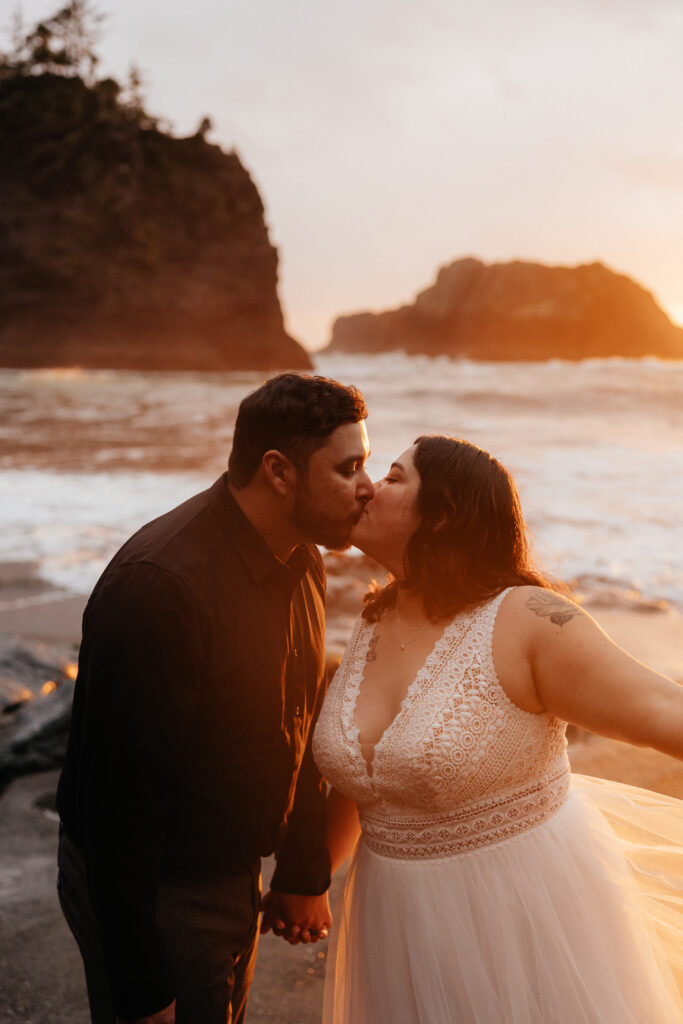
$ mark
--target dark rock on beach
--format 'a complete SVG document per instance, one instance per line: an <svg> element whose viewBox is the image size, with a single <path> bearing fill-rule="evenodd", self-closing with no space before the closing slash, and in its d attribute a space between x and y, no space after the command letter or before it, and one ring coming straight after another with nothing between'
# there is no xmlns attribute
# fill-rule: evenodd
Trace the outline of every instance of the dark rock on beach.
<svg viewBox="0 0 683 1024"><path fill-rule="evenodd" d="M0 787L16 776L60 766L65 754L73 695L75 663L69 659L75 656L74 650L25 640L15 640L2 645L0 652Z"/></svg>
<svg viewBox="0 0 683 1024"><path fill-rule="evenodd" d="M1 738L4 731L0 733L0 786L17 776L61 766L65 757L73 696L73 682L67 681L64 685L47 695L36 700L24 702L15 714L11 734L5 739Z"/></svg>
<svg viewBox="0 0 683 1024"><path fill-rule="evenodd" d="M278 254L269 241L260 193L237 155L206 142L207 121L189 138L172 137L111 79L87 83L75 73L53 73L54 61L30 66L5 59L0 72L0 365L16 367L65 366L176 370L307 369L312 365L307 353L285 330L277 289Z"/></svg>
<svg viewBox="0 0 683 1024"><path fill-rule="evenodd" d="M477 360L534 361L556 358L575 360L591 357L640 357L683 358L683 329L673 324L648 291L626 276L597 263L572 267L550 266L520 261L487 265L475 258L464 258L441 268L433 285L417 295L414 304L379 313L364 312L340 317L335 321L328 351L373 352L400 350L413 354L462 356Z"/></svg>

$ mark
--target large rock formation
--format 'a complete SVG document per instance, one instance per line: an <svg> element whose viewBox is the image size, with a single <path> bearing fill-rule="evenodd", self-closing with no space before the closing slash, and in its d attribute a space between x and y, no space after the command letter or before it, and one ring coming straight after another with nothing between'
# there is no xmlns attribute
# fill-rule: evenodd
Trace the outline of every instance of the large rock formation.
<svg viewBox="0 0 683 1024"><path fill-rule="evenodd" d="M649 292L624 275L618 274L598 263L573 267L554 267L520 261L488 265L469 257L440 269L435 284L418 295L413 305L377 314L367 312L337 318L328 350L352 352L402 351L432 355L445 354L481 360L542 360L550 358L577 359L608 356L683 358L683 329L673 325Z"/></svg>
<svg viewBox="0 0 683 1024"><path fill-rule="evenodd" d="M172 138L137 106L121 99L119 85L110 79L87 85L76 75L20 73L5 75L0 83L0 365L21 367L50 365L147 369L242 369L309 368L312 364L305 350L286 333L277 294L277 254L268 238L260 196L238 157L204 141L204 128L191 138Z"/></svg>

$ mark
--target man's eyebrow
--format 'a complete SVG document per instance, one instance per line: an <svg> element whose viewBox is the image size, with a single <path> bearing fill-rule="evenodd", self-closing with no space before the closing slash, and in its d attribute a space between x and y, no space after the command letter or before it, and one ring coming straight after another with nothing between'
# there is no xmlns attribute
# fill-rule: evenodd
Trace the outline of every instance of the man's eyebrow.
<svg viewBox="0 0 683 1024"><path fill-rule="evenodd" d="M358 462L364 463L369 456L363 452L358 454L348 456L340 461L337 465L342 466L351 465Z"/></svg>

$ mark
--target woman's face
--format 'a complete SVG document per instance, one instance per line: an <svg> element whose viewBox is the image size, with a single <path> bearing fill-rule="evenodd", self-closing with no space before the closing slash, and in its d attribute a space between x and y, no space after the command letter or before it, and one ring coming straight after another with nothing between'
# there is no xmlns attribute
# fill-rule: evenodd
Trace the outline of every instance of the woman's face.
<svg viewBox="0 0 683 1024"><path fill-rule="evenodd" d="M393 462L386 476L374 484L374 496L366 505L363 513L350 534L351 543L384 565L399 579L403 574L403 557L406 545L420 523L420 517L417 510L417 498L420 487L420 476L414 464L415 446L411 446Z"/></svg>

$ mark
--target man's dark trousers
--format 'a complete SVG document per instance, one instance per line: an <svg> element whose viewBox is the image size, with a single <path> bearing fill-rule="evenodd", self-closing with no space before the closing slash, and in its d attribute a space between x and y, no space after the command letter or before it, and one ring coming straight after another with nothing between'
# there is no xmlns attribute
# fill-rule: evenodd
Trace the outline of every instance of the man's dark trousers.
<svg viewBox="0 0 683 1024"><path fill-rule="evenodd" d="M258 908L260 900L259 864L255 863L253 873L241 872L203 881L163 883L158 890L158 919L168 960L176 985L176 1024L244 1024L247 998L255 964L258 940ZM88 892L85 864L81 852L60 830L58 892L62 910L79 947L84 963L92 1024L115 1024L116 1018L111 1002L104 961L93 908Z"/></svg>

